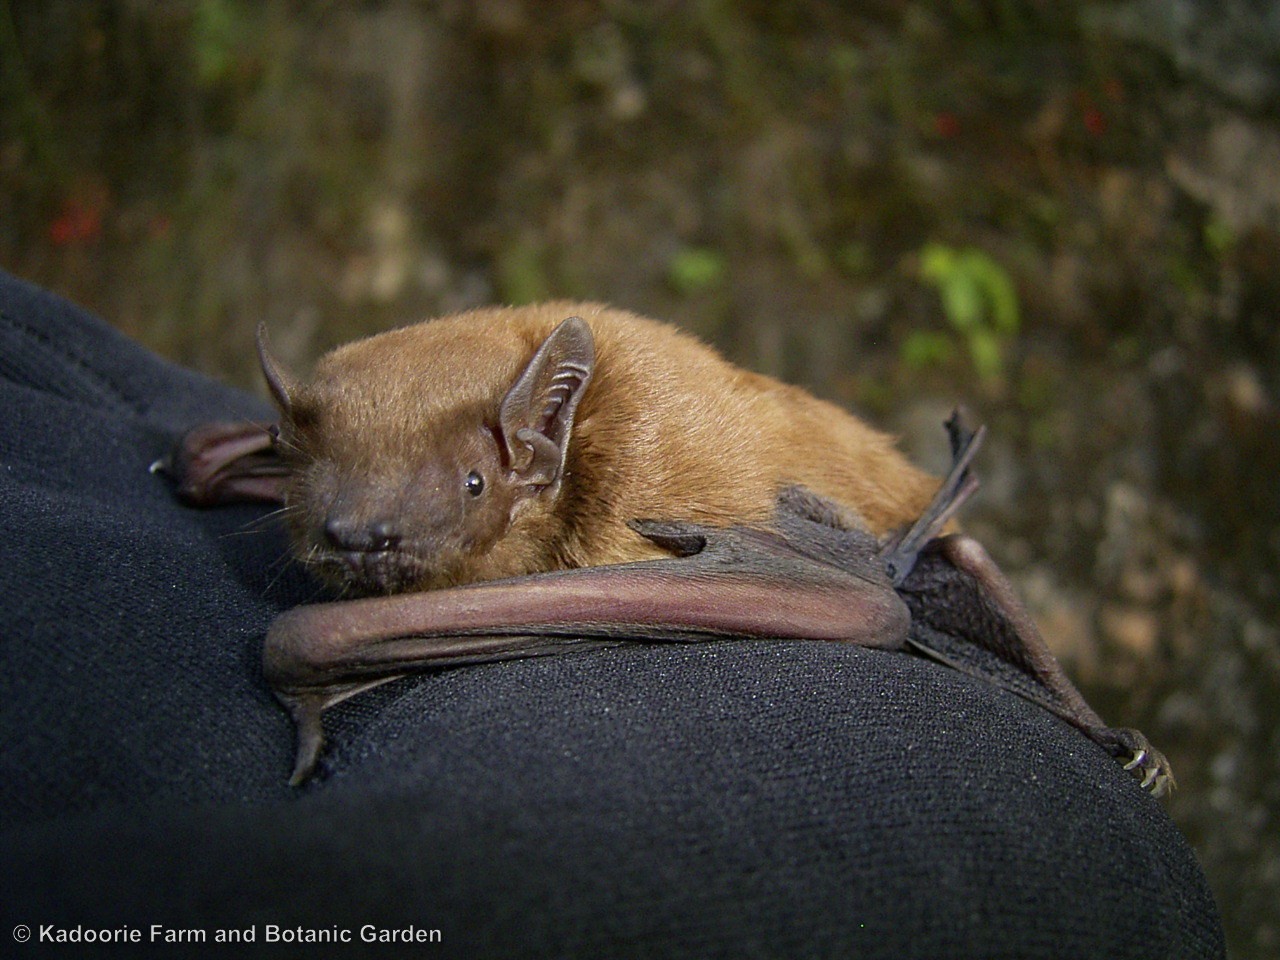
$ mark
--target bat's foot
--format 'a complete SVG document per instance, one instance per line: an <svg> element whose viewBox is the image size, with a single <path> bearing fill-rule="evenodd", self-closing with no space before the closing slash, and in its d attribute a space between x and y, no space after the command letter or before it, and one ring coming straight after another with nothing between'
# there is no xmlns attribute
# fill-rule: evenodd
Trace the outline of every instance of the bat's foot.
<svg viewBox="0 0 1280 960"><path fill-rule="evenodd" d="M1130 728L1110 728L1098 739L1123 765L1124 769L1130 771L1140 782L1140 786L1157 798L1167 795L1177 786L1170 764L1161 752L1154 748L1141 732Z"/></svg>

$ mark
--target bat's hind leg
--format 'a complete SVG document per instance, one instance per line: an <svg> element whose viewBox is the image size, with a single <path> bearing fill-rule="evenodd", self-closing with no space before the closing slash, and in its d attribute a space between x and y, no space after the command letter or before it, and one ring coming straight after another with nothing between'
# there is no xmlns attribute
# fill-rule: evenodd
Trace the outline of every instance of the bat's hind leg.
<svg viewBox="0 0 1280 960"><path fill-rule="evenodd" d="M1133 728L1104 728L1091 733L1092 738L1123 763L1124 768L1141 778L1141 786L1150 791L1153 796L1160 797L1170 793L1176 784L1170 764L1163 754L1151 745L1143 733Z"/></svg>
<svg viewBox="0 0 1280 960"><path fill-rule="evenodd" d="M934 541L931 548L939 551L957 570L973 579L986 602L1005 622L1008 629L975 631L975 638L983 638L983 645L1006 661L1019 667L1051 695L1051 702L1046 704L1053 712L1074 725L1119 760L1140 779L1142 787L1158 797L1167 793L1176 785L1169 762L1138 730L1109 727L1087 703L1063 671L1010 582L977 540L963 535L951 535Z"/></svg>

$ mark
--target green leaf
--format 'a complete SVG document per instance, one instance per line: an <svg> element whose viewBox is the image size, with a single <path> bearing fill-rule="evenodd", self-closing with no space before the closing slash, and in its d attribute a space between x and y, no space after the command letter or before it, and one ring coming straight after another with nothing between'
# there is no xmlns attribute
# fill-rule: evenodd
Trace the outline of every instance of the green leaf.
<svg viewBox="0 0 1280 960"><path fill-rule="evenodd" d="M1203 236L1206 247L1215 258L1220 258L1226 254L1235 246L1237 238L1230 225L1220 218L1215 217L1208 220L1203 227Z"/></svg>
<svg viewBox="0 0 1280 960"><path fill-rule="evenodd" d="M900 348L900 355L903 362L914 369L921 369L926 367L946 363L954 354L954 347L949 337L941 333L925 331L915 331L909 335Z"/></svg>
<svg viewBox="0 0 1280 960"><path fill-rule="evenodd" d="M919 257L921 278L937 289L947 321L965 340L974 369L982 379L991 380L1003 375L1005 342L1020 329L1020 309L1016 289L1007 271L994 259L978 248L968 247L960 250L941 244L930 243L922 248ZM922 344L912 344L911 351L924 351Z"/></svg>
<svg viewBox="0 0 1280 960"><path fill-rule="evenodd" d="M978 329L971 332L968 339L968 344L973 365L980 378L988 381L998 379L1003 373L1003 351L1001 341L994 332L986 329Z"/></svg>
<svg viewBox="0 0 1280 960"><path fill-rule="evenodd" d="M936 286L941 286L945 281L947 277L953 274L955 268L956 254L953 249L941 244L929 243L920 251L920 271L923 278Z"/></svg>
<svg viewBox="0 0 1280 960"><path fill-rule="evenodd" d="M668 279L678 293L687 296L702 292L723 282L727 269L727 259L719 252L709 248L691 247L678 252L671 260L668 270Z"/></svg>
<svg viewBox="0 0 1280 960"><path fill-rule="evenodd" d="M967 333L977 328L983 319L984 309L984 301L981 289L971 273L956 270L951 273L942 284L939 291L942 298L944 310L948 320L957 330Z"/></svg>
<svg viewBox="0 0 1280 960"><path fill-rule="evenodd" d="M1016 290L1007 272L994 261L988 260L989 268L986 272L984 285L990 308L991 318L996 330L1008 335L1016 334L1020 327L1020 312Z"/></svg>
<svg viewBox="0 0 1280 960"><path fill-rule="evenodd" d="M195 7L192 27L193 37L193 48L198 79L206 86L218 83L230 72L235 62L237 41L240 32L237 14L229 0L201 0Z"/></svg>
<svg viewBox="0 0 1280 960"><path fill-rule="evenodd" d="M551 294L551 284L544 260L543 251L532 241L518 241L499 254L496 266L498 288L503 301L512 305L523 305L548 299Z"/></svg>

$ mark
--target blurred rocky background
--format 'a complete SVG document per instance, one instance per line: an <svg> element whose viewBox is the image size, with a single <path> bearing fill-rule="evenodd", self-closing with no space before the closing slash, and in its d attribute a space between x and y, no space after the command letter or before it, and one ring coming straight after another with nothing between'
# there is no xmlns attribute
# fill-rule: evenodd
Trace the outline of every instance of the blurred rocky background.
<svg viewBox="0 0 1280 960"><path fill-rule="evenodd" d="M166 356L256 390L251 331L265 319L280 353L301 368L324 347L367 331L477 304L568 296L600 299L686 325L744 364L806 385L899 433L915 456L936 468L945 462L941 421L954 401L967 402L993 430L981 463L986 485L968 523L1019 583L1069 669L1109 720L1143 728L1171 757L1181 783L1169 806L1209 872L1238 960L1280 953L1280 637L1280 496L1280 5L1244 0L949 0L740 0L363 0L0 0L0 265L83 303Z"/></svg>

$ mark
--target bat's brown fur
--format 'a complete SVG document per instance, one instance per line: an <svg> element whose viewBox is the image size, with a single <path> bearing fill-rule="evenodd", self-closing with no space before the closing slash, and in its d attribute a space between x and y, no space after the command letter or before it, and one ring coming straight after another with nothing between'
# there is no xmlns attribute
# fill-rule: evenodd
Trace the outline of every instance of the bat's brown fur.
<svg viewBox="0 0 1280 960"><path fill-rule="evenodd" d="M557 493L513 501L495 481L488 485L494 506L476 514L449 562L431 560L410 578L383 585L386 589L419 589L527 573L652 558L658 549L626 525L636 517L684 520L713 525L768 525L781 487L799 483L847 507L852 517L878 535L920 516L938 483L909 463L887 437L841 409L792 386L734 367L703 343L665 324L593 303L554 302L530 307L481 309L384 333L340 347L321 359L310 382L279 387L287 406L283 440L299 467L287 493L300 554L311 552L333 498L368 499L371 511L392 509L405 525L434 512L436 496L453 496L453 478L471 462L491 462L501 447L495 436L499 404L541 343L567 316L583 317L595 337L595 369L577 412L562 482Z"/></svg>

